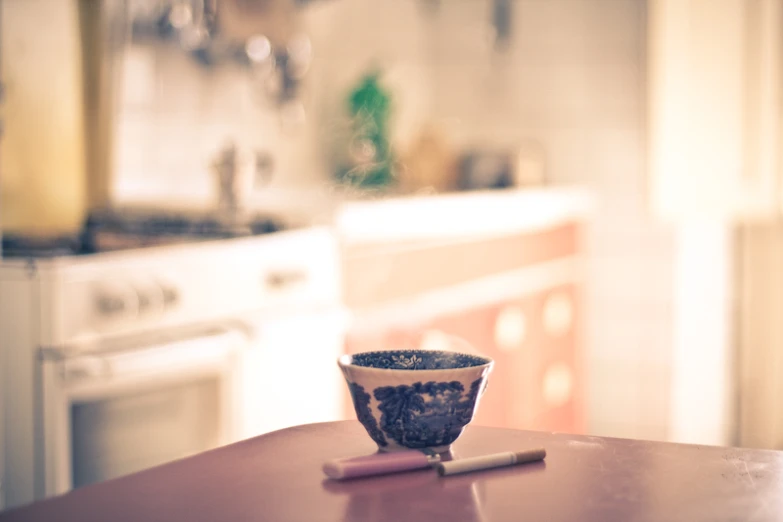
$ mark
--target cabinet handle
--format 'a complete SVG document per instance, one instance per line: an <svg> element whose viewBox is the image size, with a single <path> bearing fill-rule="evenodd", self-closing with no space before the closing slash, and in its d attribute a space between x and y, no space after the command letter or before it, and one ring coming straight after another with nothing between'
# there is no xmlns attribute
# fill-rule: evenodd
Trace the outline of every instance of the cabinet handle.
<svg viewBox="0 0 783 522"><path fill-rule="evenodd" d="M514 305L509 305L502 309L495 319L494 330L494 342L498 349L502 351L512 352L518 350L523 345L527 332L527 326L525 313L520 306Z"/></svg>
<svg viewBox="0 0 783 522"><path fill-rule="evenodd" d="M549 336L556 337L561 337L569 333L572 329L574 318L574 304L569 294L565 292L559 292L550 295L545 301L543 311L543 319L544 329Z"/></svg>
<svg viewBox="0 0 783 522"><path fill-rule="evenodd" d="M269 273L265 279L265 283L268 288L275 290L279 290L295 284L301 284L307 280L307 272L300 270L291 270L289 271L278 271Z"/></svg>
<svg viewBox="0 0 783 522"><path fill-rule="evenodd" d="M110 369L103 359L97 357L83 356L81 357L64 361L62 367L62 377L67 382L73 382L83 380L93 380L110 376Z"/></svg>

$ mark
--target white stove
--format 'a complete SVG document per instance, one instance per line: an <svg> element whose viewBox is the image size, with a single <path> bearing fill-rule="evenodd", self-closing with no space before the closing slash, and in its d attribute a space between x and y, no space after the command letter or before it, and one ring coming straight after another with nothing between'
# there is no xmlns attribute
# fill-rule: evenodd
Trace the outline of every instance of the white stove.
<svg viewBox="0 0 783 522"><path fill-rule="evenodd" d="M341 383L335 360L341 354L345 316L340 306L340 284L337 240L328 228L308 228L250 237L74 256L4 260L0 266L1 395L5 403L5 474L3 481L6 507L11 507L283 427L340 418Z"/></svg>

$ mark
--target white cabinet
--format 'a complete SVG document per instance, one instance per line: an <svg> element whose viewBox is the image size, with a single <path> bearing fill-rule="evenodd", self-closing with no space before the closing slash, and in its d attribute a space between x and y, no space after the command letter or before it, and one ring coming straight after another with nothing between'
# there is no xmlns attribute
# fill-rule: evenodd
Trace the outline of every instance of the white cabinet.
<svg viewBox="0 0 783 522"><path fill-rule="evenodd" d="M687 218L697 216L728 218L769 218L779 213L781 201L780 147L781 143L781 62L783 55L781 0L650 0L648 6L648 113L649 165L652 205L656 213L667 218Z"/></svg>
<svg viewBox="0 0 783 522"><path fill-rule="evenodd" d="M245 393L243 437L247 438L297 425L338 420L342 419L342 400L346 386L337 364L338 357L343 353L347 316L346 312L338 306L277 315L269 310L258 323L258 347L247 354L244 378Z"/></svg>

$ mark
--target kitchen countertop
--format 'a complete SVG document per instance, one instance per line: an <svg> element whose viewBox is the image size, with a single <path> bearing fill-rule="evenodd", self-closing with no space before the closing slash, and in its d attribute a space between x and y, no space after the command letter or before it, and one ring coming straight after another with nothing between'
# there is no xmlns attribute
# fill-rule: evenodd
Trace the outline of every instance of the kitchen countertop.
<svg viewBox="0 0 783 522"><path fill-rule="evenodd" d="M115 480L79 489L65 495L0 514L0 522L89 521L276 521L477 521L487 522L529 520L566 521L760 521L783 520L783 452L677 444L469 426L454 446L454 458L543 446L548 450L545 462L445 477L428 470L340 482L325 479L320 466L328 459L373 453L375 446L356 421L299 426L278 431Z"/></svg>
<svg viewBox="0 0 783 522"><path fill-rule="evenodd" d="M594 209L594 201L588 190L574 187L551 187L458 192L442 194L379 198L374 200L346 201L337 206L333 221L343 243L367 245L393 243L411 246L421 242L465 240L478 237L482 238L543 230L586 218Z"/></svg>
<svg viewBox="0 0 783 522"><path fill-rule="evenodd" d="M467 192L429 196L389 198L373 201L344 203L335 217L335 227L341 247L345 304L356 310L397 302L402 307L410 306L410 298L420 298L424 294L468 284L483 289L497 288L492 298L519 297L518 278L539 282L557 280L565 273L569 282L579 277L585 234L591 219L592 200L585 190L564 188L543 188ZM453 303L467 302L457 297Z"/></svg>

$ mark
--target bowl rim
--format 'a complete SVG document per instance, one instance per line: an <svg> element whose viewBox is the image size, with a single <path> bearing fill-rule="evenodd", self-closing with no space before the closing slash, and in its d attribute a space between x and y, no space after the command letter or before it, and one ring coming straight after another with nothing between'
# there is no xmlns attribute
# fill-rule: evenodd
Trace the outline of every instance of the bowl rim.
<svg viewBox="0 0 783 522"><path fill-rule="evenodd" d="M360 368L364 371L375 372L393 372L397 373L404 372L416 373L419 374L423 372L450 372L462 370L471 370L484 368L493 366L495 361L492 357L485 355L480 355L448 350L435 350L415 349L410 349L374 350L357 352L349 354L343 354L338 357L337 361L340 368ZM481 364L472 366L449 368L427 369L410 369L380 368L356 365L349 361L355 356L362 355L384 354L394 352L435 353L460 355L484 360L485 362Z"/></svg>

